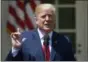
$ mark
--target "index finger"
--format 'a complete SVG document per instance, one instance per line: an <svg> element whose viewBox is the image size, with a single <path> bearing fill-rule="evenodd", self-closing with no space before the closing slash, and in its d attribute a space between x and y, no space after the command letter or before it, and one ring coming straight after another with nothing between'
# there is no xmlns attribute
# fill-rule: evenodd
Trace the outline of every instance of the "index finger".
<svg viewBox="0 0 88 62"><path fill-rule="evenodd" d="M21 28L17 28L17 31L18 33L22 33L22 29Z"/></svg>

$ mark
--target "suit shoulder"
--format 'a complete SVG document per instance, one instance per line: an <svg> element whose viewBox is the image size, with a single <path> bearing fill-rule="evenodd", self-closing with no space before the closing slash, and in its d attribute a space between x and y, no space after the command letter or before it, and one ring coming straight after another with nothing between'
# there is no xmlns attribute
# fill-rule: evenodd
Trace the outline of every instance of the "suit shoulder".
<svg viewBox="0 0 88 62"><path fill-rule="evenodd" d="M57 39L58 39L62 41L71 42L68 36L67 35L56 32L54 33L57 35Z"/></svg>
<svg viewBox="0 0 88 62"><path fill-rule="evenodd" d="M27 30L29 31L25 31L20 34L23 36L31 36L34 32L34 30Z"/></svg>
<svg viewBox="0 0 88 62"><path fill-rule="evenodd" d="M22 33L22 34L26 34L31 33L29 34L33 33L33 30L27 30L23 32Z"/></svg>

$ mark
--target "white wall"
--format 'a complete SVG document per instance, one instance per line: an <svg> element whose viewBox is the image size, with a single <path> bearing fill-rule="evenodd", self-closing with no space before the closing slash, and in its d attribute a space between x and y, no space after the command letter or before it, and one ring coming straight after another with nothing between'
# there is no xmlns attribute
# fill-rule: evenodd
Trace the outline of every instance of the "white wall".
<svg viewBox="0 0 88 62"><path fill-rule="evenodd" d="M1 59L4 60L5 60L5 58L10 48L11 44L11 42L9 36L6 31L6 22L8 18L8 1L2 1L1 4Z"/></svg>

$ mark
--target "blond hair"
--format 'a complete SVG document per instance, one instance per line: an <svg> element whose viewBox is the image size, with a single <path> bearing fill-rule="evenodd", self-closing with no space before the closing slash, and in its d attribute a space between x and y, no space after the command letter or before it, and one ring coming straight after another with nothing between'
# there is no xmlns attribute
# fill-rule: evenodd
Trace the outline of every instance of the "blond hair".
<svg viewBox="0 0 88 62"><path fill-rule="evenodd" d="M55 14L56 9L55 9L54 5L46 3L42 4L41 4L37 6L35 10L35 14L38 14L41 10L45 8L46 9L47 8L51 9Z"/></svg>

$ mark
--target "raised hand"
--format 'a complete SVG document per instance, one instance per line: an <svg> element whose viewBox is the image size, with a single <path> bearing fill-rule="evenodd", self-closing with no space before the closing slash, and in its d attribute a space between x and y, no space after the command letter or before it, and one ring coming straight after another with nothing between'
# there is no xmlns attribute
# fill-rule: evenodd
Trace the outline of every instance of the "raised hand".
<svg viewBox="0 0 88 62"><path fill-rule="evenodd" d="M21 32L22 32L20 28L17 28L17 32L11 33L12 46L12 47L16 48L20 48L22 44L21 39L20 41Z"/></svg>

